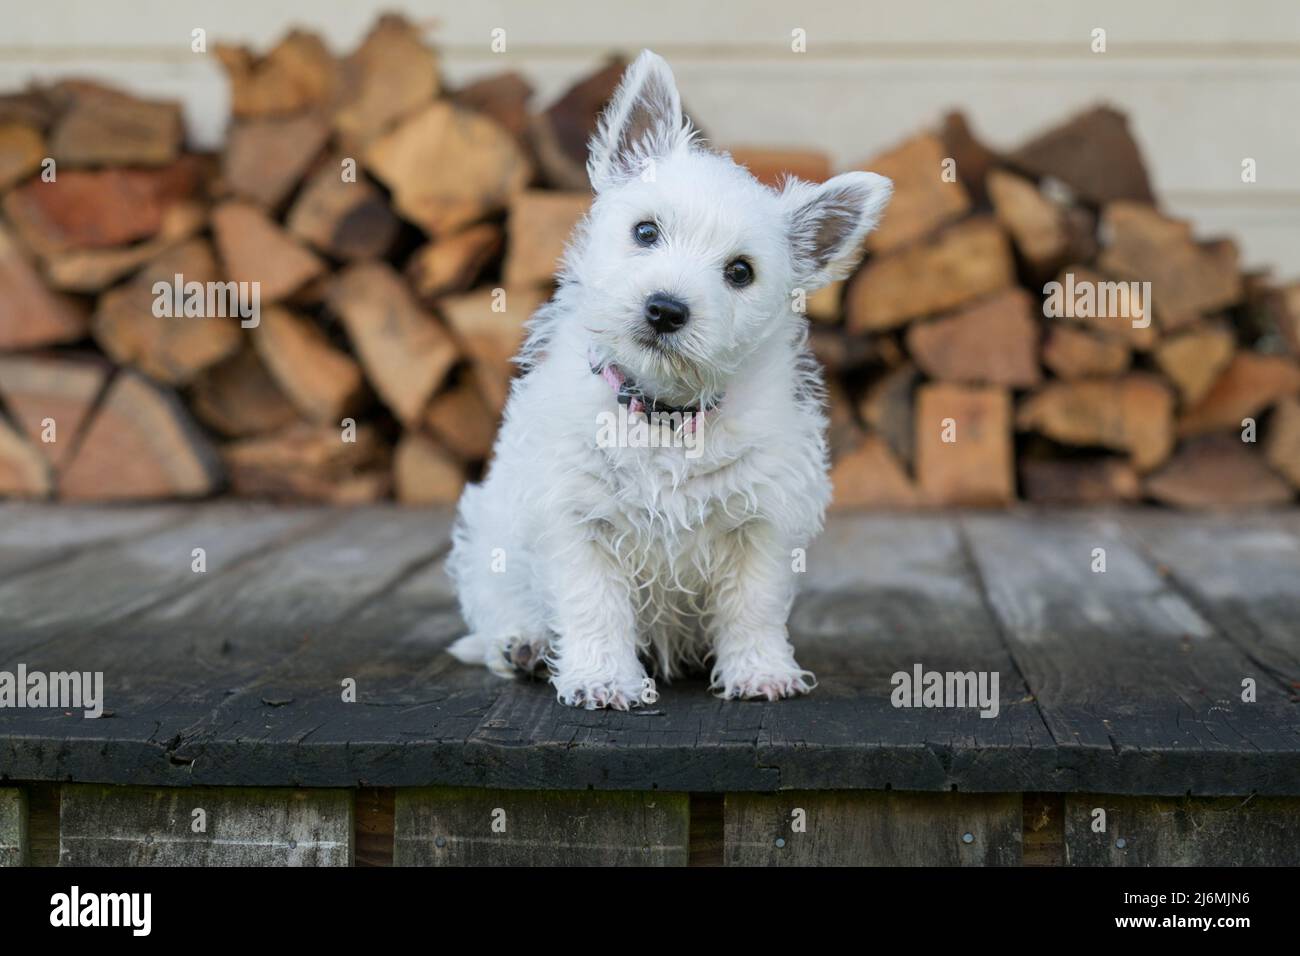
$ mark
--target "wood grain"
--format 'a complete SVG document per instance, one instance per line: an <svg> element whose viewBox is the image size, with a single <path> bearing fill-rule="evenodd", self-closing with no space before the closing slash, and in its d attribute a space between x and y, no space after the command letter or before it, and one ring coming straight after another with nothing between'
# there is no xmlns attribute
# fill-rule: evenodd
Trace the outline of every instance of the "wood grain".
<svg viewBox="0 0 1300 956"><path fill-rule="evenodd" d="M729 794L726 798L724 858L728 866L1015 866L1021 864L1021 794L914 793L895 791L860 791L856 792L783 792L779 794Z"/></svg>
<svg viewBox="0 0 1300 956"><path fill-rule="evenodd" d="M511 865L620 866L685 866L688 855L688 797L680 793L572 791L501 791L436 788L425 790L399 790L395 801L394 862L396 866Z"/></svg>
<svg viewBox="0 0 1300 956"><path fill-rule="evenodd" d="M1286 797L1129 797L1068 794L1065 798L1065 824L1066 864L1076 866L1166 867L1171 866L1295 866L1300 863L1300 800ZM1093 832L1096 809L1105 810L1105 832Z"/></svg>
<svg viewBox="0 0 1300 956"><path fill-rule="evenodd" d="M352 798L347 791L312 790L205 788L152 789L69 783L63 787L59 862L60 866L351 866L353 849ZM194 831L202 820L202 832Z"/></svg>

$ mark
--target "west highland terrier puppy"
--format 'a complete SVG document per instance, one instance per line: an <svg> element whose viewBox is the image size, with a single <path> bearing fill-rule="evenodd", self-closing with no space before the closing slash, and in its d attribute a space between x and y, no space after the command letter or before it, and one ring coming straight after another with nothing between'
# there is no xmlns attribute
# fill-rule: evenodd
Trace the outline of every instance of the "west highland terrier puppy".
<svg viewBox="0 0 1300 956"><path fill-rule="evenodd" d="M556 295L533 316L487 478L463 492L449 565L469 633L449 649L456 657L506 675L546 668L561 702L579 707L627 709L657 700L654 674L663 679L711 663L711 686L722 697L778 699L810 691L816 679L797 663L786 629L800 552L820 530L830 493L821 375L806 347L805 298L854 267L891 194L890 180L867 171L841 174L820 185L790 179L778 191L764 186L727 156L704 149L683 113L673 75L664 60L647 50L629 67L590 145L588 172L596 195L589 213L569 241Z"/></svg>

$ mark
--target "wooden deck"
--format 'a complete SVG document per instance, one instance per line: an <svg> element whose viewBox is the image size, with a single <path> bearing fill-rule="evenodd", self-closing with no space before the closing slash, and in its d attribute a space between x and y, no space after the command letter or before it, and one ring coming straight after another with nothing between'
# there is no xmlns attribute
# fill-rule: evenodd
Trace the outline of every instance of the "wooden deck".
<svg viewBox="0 0 1300 956"><path fill-rule="evenodd" d="M655 707L630 713L587 712L561 707L546 683L500 681L441 652L462 627L441 564L447 545L448 515L395 509L327 510L227 504L97 509L10 504L0 507L0 671L103 671L107 713L99 720L60 710L0 709L0 780L179 786L431 787L723 792L846 789L1171 795L1300 795L1300 515L1291 512L1206 518L1157 511L837 516L809 555L806 582L790 623L801 662L816 672L821 685L811 697L778 703L719 701L696 679L665 688ZM974 709L892 707L891 674L925 670L998 672L1001 711L985 719ZM343 701L343 681L356 681L356 703ZM1256 701L1241 700L1247 677L1256 683ZM1096 548L1105 549L1106 572L1093 571ZM193 570L195 548L206 553L206 572Z"/></svg>

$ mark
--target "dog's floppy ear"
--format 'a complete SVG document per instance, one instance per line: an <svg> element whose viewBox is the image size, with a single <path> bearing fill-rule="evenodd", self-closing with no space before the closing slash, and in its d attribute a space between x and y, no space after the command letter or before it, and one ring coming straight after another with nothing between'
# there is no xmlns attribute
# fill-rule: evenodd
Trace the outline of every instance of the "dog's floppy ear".
<svg viewBox="0 0 1300 956"><path fill-rule="evenodd" d="M646 49L627 69L619 86L602 117L598 129L589 146L588 175L596 191L643 173L653 160L664 157L691 140L691 131L683 119L680 98L671 69L662 58Z"/></svg>
<svg viewBox="0 0 1300 956"><path fill-rule="evenodd" d="M892 192L892 182L885 177L869 172L849 172L834 177L820 185L794 180L787 181L781 194L786 206L797 281L804 288L811 291L848 274L856 265L862 254L862 241L878 222Z"/></svg>

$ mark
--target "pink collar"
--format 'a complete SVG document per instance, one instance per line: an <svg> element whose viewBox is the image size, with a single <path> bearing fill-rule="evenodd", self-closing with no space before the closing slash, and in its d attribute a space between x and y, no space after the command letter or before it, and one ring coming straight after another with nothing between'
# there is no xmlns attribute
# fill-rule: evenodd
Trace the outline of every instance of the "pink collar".
<svg viewBox="0 0 1300 956"><path fill-rule="evenodd" d="M720 397L703 406L671 406L648 397L622 368L611 362L603 362L596 357L594 350L588 349L588 362L592 373L601 377L614 393L619 403L627 406L630 414L641 413L666 415L677 414L682 415L684 426L688 432L693 432L697 423L707 414L713 412L721 402Z"/></svg>

